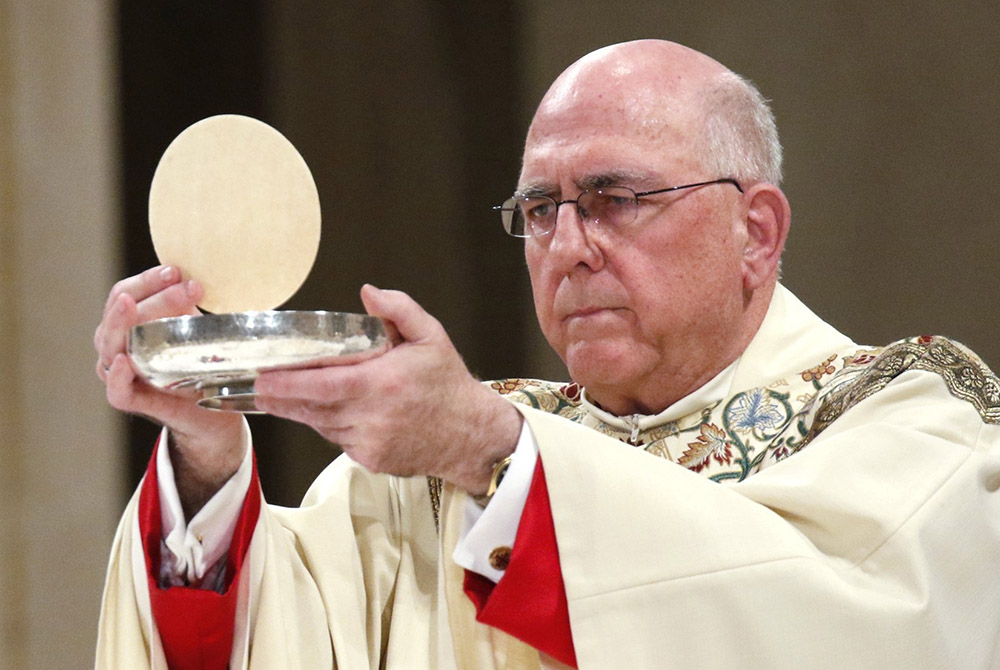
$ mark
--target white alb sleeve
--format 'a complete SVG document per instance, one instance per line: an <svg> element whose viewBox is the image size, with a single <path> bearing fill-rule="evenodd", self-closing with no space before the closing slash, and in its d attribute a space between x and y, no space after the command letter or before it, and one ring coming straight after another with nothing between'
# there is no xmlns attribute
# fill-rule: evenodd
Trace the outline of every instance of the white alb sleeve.
<svg viewBox="0 0 1000 670"><path fill-rule="evenodd" d="M465 505L463 526L452 558L459 566L477 573L498 583L505 573L490 566L489 555L494 549L500 547L513 547L519 523L528 495L538 456L537 444L525 420L509 467L494 495L485 509L476 504L470 496Z"/></svg>
<svg viewBox="0 0 1000 670"><path fill-rule="evenodd" d="M252 455L250 429L244 418L243 438L244 458L238 470L189 522L184 517L167 446L167 430L163 429L156 463L163 536L160 573L160 582L170 584L199 585L210 569L226 556L242 506L248 492L252 474Z"/></svg>

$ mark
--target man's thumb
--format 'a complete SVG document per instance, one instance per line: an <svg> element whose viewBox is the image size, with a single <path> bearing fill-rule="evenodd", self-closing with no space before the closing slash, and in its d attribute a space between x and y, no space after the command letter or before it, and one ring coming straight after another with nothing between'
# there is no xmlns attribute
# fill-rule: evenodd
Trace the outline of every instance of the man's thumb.
<svg viewBox="0 0 1000 670"><path fill-rule="evenodd" d="M361 298L368 314L385 320L390 338L397 344L401 341L412 342L429 338L440 332L442 328L439 323L408 295L401 291L380 289L366 283L361 290Z"/></svg>

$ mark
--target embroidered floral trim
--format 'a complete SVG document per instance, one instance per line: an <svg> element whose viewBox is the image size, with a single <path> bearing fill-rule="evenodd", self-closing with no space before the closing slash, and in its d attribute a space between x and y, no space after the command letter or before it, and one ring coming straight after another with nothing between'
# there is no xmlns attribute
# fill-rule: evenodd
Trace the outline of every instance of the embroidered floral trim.
<svg viewBox="0 0 1000 670"><path fill-rule="evenodd" d="M921 336L900 341L884 349L847 358L845 369L821 395L815 417L803 443L808 443L846 411L882 389L898 376L909 369L924 370L939 375L952 395L971 404L986 423L1000 424L1000 380L977 356L960 345L943 337Z"/></svg>
<svg viewBox="0 0 1000 670"><path fill-rule="evenodd" d="M844 412L881 389L906 369L922 369L941 375L951 394L973 405L985 422L1000 424L1000 380L975 355L945 338L922 336L881 348L862 348L834 353L799 375L763 387L748 389L685 417L639 432L637 447L688 468L716 482L738 481L801 450ZM566 418L626 443L632 434L592 416L582 404L579 385L519 379L494 382L491 386L511 400Z"/></svg>
<svg viewBox="0 0 1000 670"><path fill-rule="evenodd" d="M582 388L576 382L572 382L560 387L559 392L567 397L567 399L574 402L578 402L581 398L581 394Z"/></svg>
<svg viewBox="0 0 1000 670"><path fill-rule="evenodd" d="M701 433L694 442L689 443L688 448L678 460L679 464L695 472L701 472L709 463L710 459L714 459L719 465L729 465L732 461L731 447L727 440L727 434L720 428L710 423L701 425Z"/></svg>
<svg viewBox="0 0 1000 670"><path fill-rule="evenodd" d="M1000 424L1000 379L975 354L958 344L942 338L932 338L927 345L927 354L916 362L916 368L934 372L942 376L948 389L954 396L972 404L985 423Z"/></svg>
<svg viewBox="0 0 1000 670"><path fill-rule="evenodd" d="M501 395L507 395L515 392L523 388L529 384L529 380L513 378L515 379L509 379L494 381L490 383L491 388L496 391Z"/></svg>
<svg viewBox="0 0 1000 670"><path fill-rule="evenodd" d="M785 423L787 417L773 400L768 390L761 388L756 388L738 395L730 405L727 411L729 423L737 433L745 434L756 431L760 433L772 431Z"/></svg>
<svg viewBox="0 0 1000 670"><path fill-rule="evenodd" d="M816 366L803 371L801 374L803 381L819 381L825 375L830 375L835 373L836 369L831 363L836 359L836 355L832 355L823 362Z"/></svg>
<svg viewBox="0 0 1000 670"><path fill-rule="evenodd" d="M651 454L674 462L715 481L741 480L760 469L796 452L807 429L801 420L816 392L817 384L796 379L793 384L785 381L775 386L795 391L798 401L789 401L790 394L767 388L755 388L736 394L725 403L721 401L676 421L666 423L641 431L633 445ZM629 444L631 432L608 424L589 413L580 401L580 389L575 384L563 385L535 380L517 380L527 382L519 385L517 391L505 394L510 399L588 426L600 433ZM503 382L497 382L494 389L504 388Z"/></svg>

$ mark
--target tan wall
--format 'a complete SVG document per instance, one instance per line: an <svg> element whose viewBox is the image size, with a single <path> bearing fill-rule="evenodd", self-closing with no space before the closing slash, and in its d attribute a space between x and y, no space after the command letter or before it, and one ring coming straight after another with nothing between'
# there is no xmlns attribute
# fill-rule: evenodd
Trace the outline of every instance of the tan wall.
<svg viewBox="0 0 1000 670"><path fill-rule="evenodd" d="M117 271L117 221L111 21L110 1L46 2L7 0L0 7L0 306L0 566L0 668L36 670L91 667L101 585L109 542L121 496L119 420L106 408L101 387L93 372L92 335L106 291Z"/></svg>

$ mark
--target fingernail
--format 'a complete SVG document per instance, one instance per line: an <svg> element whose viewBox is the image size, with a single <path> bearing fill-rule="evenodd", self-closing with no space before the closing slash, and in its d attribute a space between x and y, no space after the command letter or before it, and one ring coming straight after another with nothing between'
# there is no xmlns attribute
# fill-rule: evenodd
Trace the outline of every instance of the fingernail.
<svg viewBox="0 0 1000 670"><path fill-rule="evenodd" d="M174 268L170 266L166 266L161 270L160 275L162 281L167 282L171 281L173 277Z"/></svg>
<svg viewBox="0 0 1000 670"><path fill-rule="evenodd" d="M187 293L191 297L195 297L197 293L198 289L197 283L193 280L189 280L186 284L185 288Z"/></svg>
<svg viewBox="0 0 1000 670"><path fill-rule="evenodd" d="M115 310L120 314L124 313L126 310L126 298L125 294L121 294L117 299L115 306Z"/></svg>

